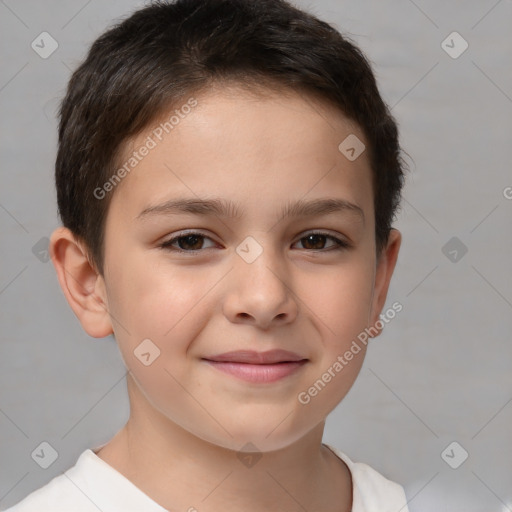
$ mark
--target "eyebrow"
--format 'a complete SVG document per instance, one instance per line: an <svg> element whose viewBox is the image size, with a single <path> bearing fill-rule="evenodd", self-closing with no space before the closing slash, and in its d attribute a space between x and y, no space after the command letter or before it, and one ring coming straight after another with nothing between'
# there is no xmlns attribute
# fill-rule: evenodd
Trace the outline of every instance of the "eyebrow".
<svg viewBox="0 0 512 512"><path fill-rule="evenodd" d="M172 199L160 204L146 207L135 219L142 219L156 215L168 215L184 213L188 213L205 216L216 216L226 218L241 218L242 210L240 205L229 200L218 198L207 199L195 198L180 198ZM363 209L359 206L347 200L338 198L326 198L306 201L302 200L286 203L281 210L278 222L288 217L302 217L317 216L345 212L356 214L365 224L365 217Z"/></svg>

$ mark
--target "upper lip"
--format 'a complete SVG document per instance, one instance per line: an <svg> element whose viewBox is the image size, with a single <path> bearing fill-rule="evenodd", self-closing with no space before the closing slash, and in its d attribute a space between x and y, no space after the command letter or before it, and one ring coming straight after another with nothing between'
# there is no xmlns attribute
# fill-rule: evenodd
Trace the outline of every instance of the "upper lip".
<svg viewBox="0 0 512 512"><path fill-rule="evenodd" d="M295 362L307 359L293 352L278 349L260 352L249 350L241 350L228 352L204 358L210 361L223 362L230 362L256 364L272 364L282 362Z"/></svg>

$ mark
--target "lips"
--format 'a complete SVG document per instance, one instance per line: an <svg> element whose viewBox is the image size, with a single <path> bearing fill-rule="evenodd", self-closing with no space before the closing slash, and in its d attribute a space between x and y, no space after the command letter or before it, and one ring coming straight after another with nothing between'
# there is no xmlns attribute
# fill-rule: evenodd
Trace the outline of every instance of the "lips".
<svg viewBox="0 0 512 512"><path fill-rule="evenodd" d="M271 383L285 378L295 373L306 364L309 360L295 353L283 350L272 350L265 352L260 352L244 350L242 351L236 351L220 354L203 359L210 365L220 371L245 381L253 383Z"/></svg>
<svg viewBox="0 0 512 512"><path fill-rule="evenodd" d="M264 352L251 351L247 350L242 350L240 351L233 351L209 357L204 359L212 361L254 364L272 364L284 362L296 362L305 360L305 358L293 352L282 350L272 350Z"/></svg>

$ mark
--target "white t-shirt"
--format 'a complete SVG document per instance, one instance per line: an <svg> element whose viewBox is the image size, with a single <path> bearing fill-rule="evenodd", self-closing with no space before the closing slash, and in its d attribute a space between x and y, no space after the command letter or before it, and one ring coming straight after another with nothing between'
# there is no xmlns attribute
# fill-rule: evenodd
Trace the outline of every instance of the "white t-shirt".
<svg viewBox="0 0 512 512"><path fill-rule="evenodd" d="M155 512L168 512L143 492L124 476L96 455L93 450L87 449L79 457L75 465L68 470L52 479L48 484L34 491L17 504L4 512ZM354 463L344 454L333 447L325 445L345 462L351 472L353 484L353 501L352 512L408 512L404 490L400 485L389 480L364 463Z"/></svg>

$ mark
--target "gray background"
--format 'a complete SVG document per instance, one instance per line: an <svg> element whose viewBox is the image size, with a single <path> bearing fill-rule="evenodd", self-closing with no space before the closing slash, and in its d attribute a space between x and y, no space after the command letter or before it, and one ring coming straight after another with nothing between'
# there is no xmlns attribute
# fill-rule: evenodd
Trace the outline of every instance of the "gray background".
<svg viewBox="0 0 512 512"><path fill-rule="evenodd" d="M383 95L400 124L403 147L412 158L403 207L396 224L405 236L386 307L399 300L404 308L370 346L360 377L345 400L328 419L325 440L345 451L353 460L365 462L405 487L411 511L498 512L512 511L512 409L511 336L512 318L511 225L512 201L505 196L511 186L512 52L512 1L366 0L305 2L296 1L352 37L371 60ZM0 120L1 126L0 259L0 507L5 509L74 464L81 451L108 441L129 418L124 369L114 338L94 339L84 333L62 294L51 261L45 261L44 241L58 224L53 176L56 141L55 111L71 72L80 61L92 41L116 18L129 14L141 1L21 1L0 1ZM35 463L30 454L44 440L58 450L59 458L46 471ZM49 32L60 46L48 59L42 59L30 45L43 30ZM458 58L449 57L440 43L455 30L470 44ZM453 466L466 449L470 457L455 470L440 455L453 440L462 447L448 452ZM458 262L451 261L441 250L452 237L458 237ZM461 243L469 249L461 259Z"/></svg>

